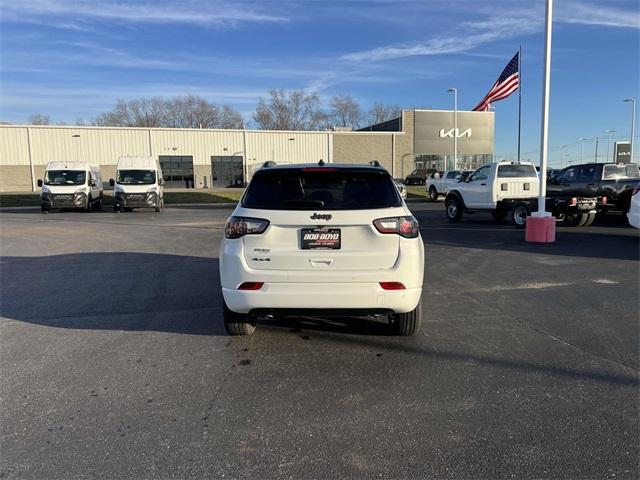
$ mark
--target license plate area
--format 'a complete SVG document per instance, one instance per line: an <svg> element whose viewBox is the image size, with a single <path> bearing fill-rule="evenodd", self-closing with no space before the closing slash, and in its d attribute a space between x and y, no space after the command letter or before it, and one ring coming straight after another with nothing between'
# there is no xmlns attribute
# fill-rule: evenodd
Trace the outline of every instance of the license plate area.
<svg viewBox="0 0 640 480"><path fill-rule="evenodd" d="M334 228L305 228L301 229L301 249L306 250L336 250L341 248L341 230Z"/></svg>

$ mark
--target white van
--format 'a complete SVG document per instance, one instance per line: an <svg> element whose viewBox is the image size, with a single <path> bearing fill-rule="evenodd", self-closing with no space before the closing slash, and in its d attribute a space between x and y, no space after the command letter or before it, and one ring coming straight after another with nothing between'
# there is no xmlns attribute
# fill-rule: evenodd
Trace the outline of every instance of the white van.
<svg viewBox="0 0 640 480"><path fill-rule="evenodd" d="M102 204L103 186L99 167L92 166L85 162L70 162L57 161L46 164L44 179L39 179L37 183L41 190L41 212L48 212L53 208L74 208L88 211L94 208L101 208Z"/></svg>
<svg viewBox="0 0 640 480"><path fill-rule="evenodd" d="M118 212L122 209L129 211L134 208L154 208L158 213L163 206L163 188L164 182L160 165L157 159L153 157L126 156L119 158L117 165L116 179L110 179L110 185L114 187L114 211Z"/></svg>

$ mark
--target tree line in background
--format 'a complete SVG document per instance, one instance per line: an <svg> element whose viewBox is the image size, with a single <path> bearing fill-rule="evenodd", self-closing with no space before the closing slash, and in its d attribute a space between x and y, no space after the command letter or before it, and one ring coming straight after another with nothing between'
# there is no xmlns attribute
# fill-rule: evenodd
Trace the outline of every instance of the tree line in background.
<svg viewBox="0 0 640 480"><path fill-rule="evenodd" d="M288 91L270 90L268 99L260 98L257 107L250 117L259 129L274 130L320 130L336 127L346 127L356 129L395 118L401 114L400 106L375 103L370 110L365 111L354 98L348 95L336 95L329 100L327 109L323 109L319 95L298 90ZM78 125L134 127L245 129L245 120L239 112L229 105L217 105L195 94L166 99L159 97L147 97L129 100L119 100L111 110L100 114L89 123L79 118L74 124ZM38 125L51 125L51 116L37 113L29 117L29 124Z"/></svg>

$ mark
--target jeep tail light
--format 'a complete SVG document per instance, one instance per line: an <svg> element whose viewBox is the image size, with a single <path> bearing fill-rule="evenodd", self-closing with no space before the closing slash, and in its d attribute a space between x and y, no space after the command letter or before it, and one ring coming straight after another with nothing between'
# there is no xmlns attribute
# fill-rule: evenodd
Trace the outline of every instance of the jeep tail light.
<svg viewBox="0 0 640 480"><path fill-rule="evenodd" d="M400 282L379 282L379 284L383 290L403 290L407 288Z"/></svg>
<svg viewBox="0 0 640 480"><path fill-rule="evenodd" d="M577 198L573 197L574 198L571 198L570 206L576 206L577 204Z"/></svg>
<svg viewBox="0 0 640 480"><path fill-rule="evenodd" d="M601 197L601 203L602 205L606 205L608 201L607 197L606 196L602 196L604 197ZM638 187L636 187L635 191L634 189L634 194L637 193L638 189Z"/></svg>
<svg viewBox="0 0 640 480"><path fill-rule="evenodd" d="M264 284L264 282L244 282L238 286L238 290L253 291L260 290Z"/></svg>
<svg viewBox="0 0 640 480"><path fill-rule="evenodd" d="M632 193L632 196L638 194L640 191L640 183L638 184L637 184Z"/></svg>
<svg viewBox="0 0 640 480"><path fill-rule="evenodd" d="M225 225L225 238L230 239L236 239L249 234L260 234L264 232L269 225L269 221L267 220L255 218L241 217L232 216L227 221Z"/></svg>
<svg viewBox="0 0 640 480"><path fill-rule="evenodd" d="M417 238L419 231L419 225L417 220L412 216L405 216L403 217L391 217L374 220L373 224L378 231L383 234L397 234L406 238Z"/></svg>

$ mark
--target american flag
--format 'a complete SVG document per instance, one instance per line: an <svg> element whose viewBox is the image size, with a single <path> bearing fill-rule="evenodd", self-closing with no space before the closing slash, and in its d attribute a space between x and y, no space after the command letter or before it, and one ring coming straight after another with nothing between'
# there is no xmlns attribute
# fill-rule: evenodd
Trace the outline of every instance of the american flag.
<svg viewBox="0 0 640 480"><path fill-rule="evenodd" d="M507 65L496 82L487 94L477 106L473 108L473 111L489 111L491 103L506 98L519 89L519 53L518 51Z"/></svg>

